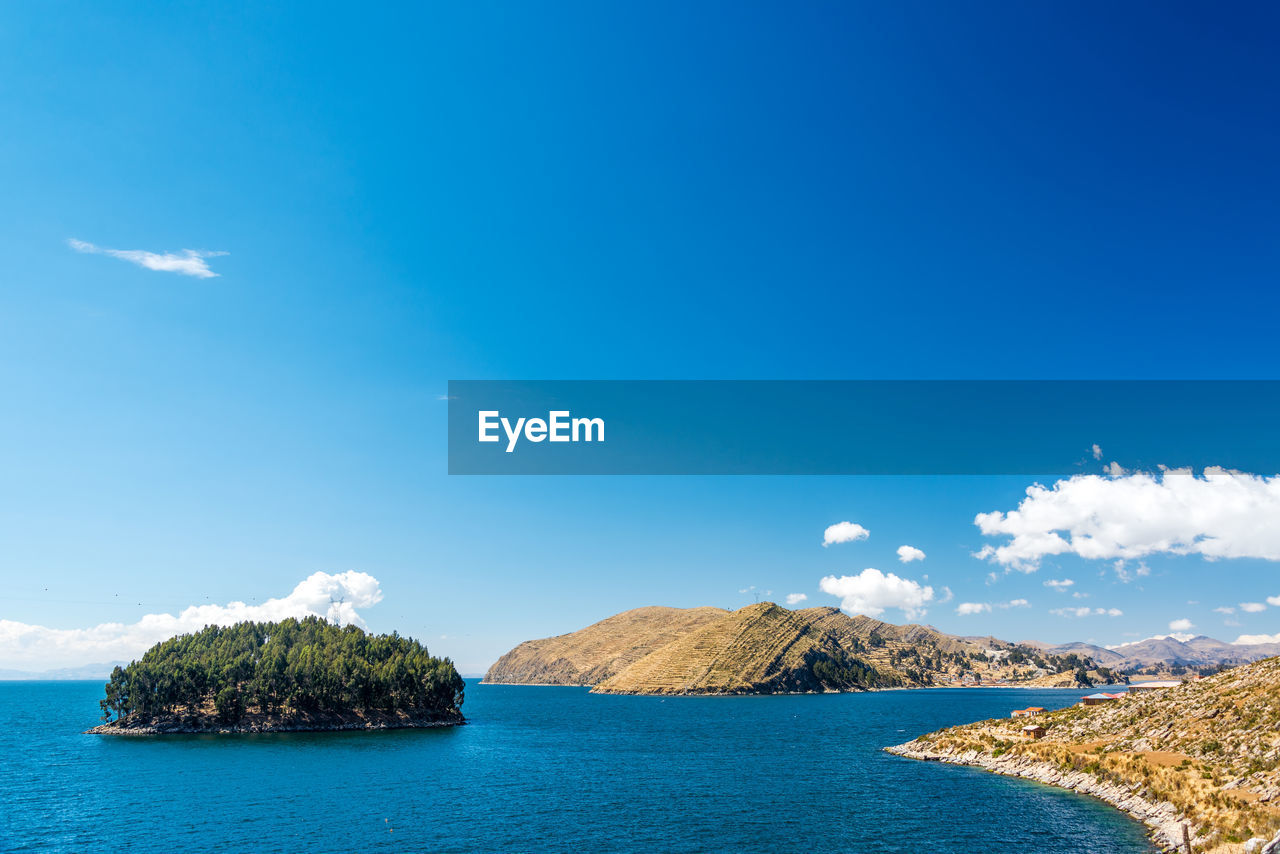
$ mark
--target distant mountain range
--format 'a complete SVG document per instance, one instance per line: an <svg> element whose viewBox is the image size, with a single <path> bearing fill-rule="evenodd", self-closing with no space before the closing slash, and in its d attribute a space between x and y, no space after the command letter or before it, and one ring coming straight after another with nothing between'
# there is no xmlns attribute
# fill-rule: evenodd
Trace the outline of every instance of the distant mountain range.
<svg viewBox="0 0 1280 854"><path fill-rule="evenodd" d="M1076 654L1089 657L1100 665L1125 672L1153 668L1168 668L1174 666L1194 668L1234 666L1280 655L1280 643L1244 645L1231 644L1201 635L1188 638L1169 635L1151 638L1113 647L1103 647L1086 643L1048 644L1035 641L1023 641L1022 644L1053 654Z"/></svg>
<svg viewBox="0 0 1280 854"><path fill-rule="evenodd" d="M682 637L733 614L742 614L750 609L733 612L711 607L685 609L655 607L630 610L574 633L525 643L505 655L485 674L485 681L505 683L599 685L644 657ZM880 637L896 638L900 631L934 639L934 646L951 650L1009 650L1015 647L1057 657L1076 656L1089 659L1099 667L1123 673L1181 668L1198 669L1235 666L1280 655L1280 643L1232 644L1205 636L1167 635L1111 647L1079 642L1052 644L1028 639L1015 644L988 636L950 636L927 626L896 626L866 617L844 618L883 628ZM128 664L124 660L39 671L0 669L0 681L33 680L106 680L114 667ZM770 603L760 604L787 613L841 613L830 607L791 612ZM960 642L954 649L940 639Z"/></svg>
<svg viewBox="0 0 1280 854"><path fill-rule="evenodd" d="M63 668L41 671L28 671L8 669L0 669L0 681L37 680L63 681L84 680L107 680L115 666L124 666L127 662L120 661L107 663L97 663L74 667Z"/></svg>
<svg viewBox="0 0 1280 854"><path fill-rule="evenodd" d="M689 609L650 607L624 612L570 634L524 642L498 660L484 677L487 684L589 685L597 693L654 694L729 694L846 691L880 688L988 684L1059 686L1091 685L1121 678L1079 655L1052 653L992 638L959 638L922 625L898 626L862 616L851 617L832 606L791 611L772 603L761 603L733 611L708 607Z"/></svg>

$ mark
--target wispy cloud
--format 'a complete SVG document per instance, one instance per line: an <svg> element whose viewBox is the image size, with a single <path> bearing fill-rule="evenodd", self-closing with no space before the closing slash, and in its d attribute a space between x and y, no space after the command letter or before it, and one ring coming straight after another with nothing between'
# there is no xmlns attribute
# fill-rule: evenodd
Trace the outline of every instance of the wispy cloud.
<svg viewBox="0 0 1280 854"><path fill-rule="evenodd" d="M966 602L960 603L956 609L957 615L971 615L991 612L993 607L999 609L1006 610L1017 608L1029 607L1028 599L1018 598L1006 602L990 603L982 603Z"/></svg>
<svg viewBox="0 0 1280 854"><path fill-rule="evenodd" d="M252 605L237 601L226 604L193 605L176 614L147 614L135 623L105 623L83 629L59 629L0 619L0 667L33 670L83 665L92 662L135 659L151 646L174 635L198 631L208 625L228 625L247 620L270 621L316 615L340 622L365 626L357 609L373 606L383 598L377 579L365 573L349 571L338 574L317 572L297 584L288 595Z"/></svg>
<svg viewBox="0 0 1280 854"><path fill-rule="evenodd" d="M211 251L184 249L177 253L168 252L158 253L142 250L123 250L100 247L94 244L70 237L66 244L79 253L105 255L123 260L151 270L176 273L199 278L211 278L219 275L210 269L205 259L226 255L225 251Z"/></svg>
<svg viewBox="0 0 1280 854"><path fill-rule="evenodd" d="M808 599L807 594L801 593L791 593L786 596L786 604L793 605L806 601Z"/></svg>
<svg viewBox="0 0 1280 854"><path fill-rule="evenodd" d="M1280 633L1272 635L1261 634L1245 635L1240 636L1232 643L1236 645L1269 644L1280 643Z"/></svg>
<svg viewBox="0 0 1280 854"><path fill-rule="evenodd" d="M1127 567L1127 562L1123 559L1117 559L1112 565L1118 580L1123 583L1130 583L1136 577L1145 577L1150 575L1150 570L1144 562L1140 562L1131 572Z"/></svg>
<svg viewBox="0 0 1280 854"><path fill-rule="evenodd" d="M1070 617L1081 618L1091 616L1103 616L1118 617L1123 616L1123 610L1116 608L1100 608L1081 607L1077 608L1063 608L1051 609L1050 613L1065 617Z"/></svg>

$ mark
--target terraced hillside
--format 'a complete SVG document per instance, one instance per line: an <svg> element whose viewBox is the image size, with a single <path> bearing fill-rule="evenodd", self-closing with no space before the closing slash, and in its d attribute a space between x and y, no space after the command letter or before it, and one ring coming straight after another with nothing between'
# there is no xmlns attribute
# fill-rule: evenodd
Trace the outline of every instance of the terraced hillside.
<svg viewBox="0 0 1280 854"><path fill-rule="evenodd" d="M786 609L772 603L761 603L730 612L712 608L689 609L645 608L620 614L575 633L524 643L500 659L484 678L491 683L590 685L599 693L676 694L727 694L831 691L958 684L982 684L1087 685L1116 678L1073 656L1052 656L992 638L958 638L921 625L897 626L862 616L850 617L835 608Z"/></svg>
<svg viewBox="0 0 1280 854"><path fill-rule="evenodd" d="M904 756L978 766L1004 774L1022 776L1094 794L1148 822L1163 845L1181 847L1184 822L1194 851L1226 852L1280 850L1280 658L1271 658L1161 692L1135 694L1105 705L1070 708L1035 718L1045 731L1038 741L1022 737L1026 719L985 721L931 733L889 750Z"/></svg>
<svg viewBox="0 0 1280 854"><path fill-rule="evenodd" d="M485 683L593 686L657 649L707 624L716 622L731 612L711 607L684 609L654 606L630 610L606 619L571 634L524 642L500 658L489 670L484 679Z"/></svg>

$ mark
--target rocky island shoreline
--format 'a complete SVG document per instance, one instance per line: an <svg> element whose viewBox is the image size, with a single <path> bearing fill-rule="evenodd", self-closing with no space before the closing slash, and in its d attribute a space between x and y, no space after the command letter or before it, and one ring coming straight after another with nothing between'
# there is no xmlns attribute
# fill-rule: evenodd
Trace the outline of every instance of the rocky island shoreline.
<svg viewBox="0 0 1280 854"><path fill-rule="evenodd" d="M87 730L84 734L128 736L183 734L236 734L378 730L453 727L468 723L460 712L442 714L427 710L423 711L325 713L267 717L249 714L233 724L219 720L216 716L170 715L112 721Z"/></svg>
<svg viewBox="0 0 1280 854"><path fill-rule="evenodd" d="M1154 841L1165 851L1174 851L1182 846L1184 825L1187 821L1170 802L1151 802L1134 791L1134 787L1107 782L1085 771L1063 769L1057 765L1014 755L995 755L976 750L942 749L926 749L912 742L885 748L886 752L907 758L976 767L1007 776L1019 777L1096 797L1148 826ZM1191 839L1193 845L1202 845L1206 840L1194 835Z"/></svg>
<svg viewBox="0 0 1280 854"><path fill-rule="evenodd" d="M982 721L929 733L907 743L885 748L889 753L908 758L976 767L1008 776L1019 777L1094 796L1144 823L1161 850L1229 854L1280 854L1280 658L1272 658L1163 691L1131 695L1099 705L1072 707L1034 717L1034 733L1024 733L1027 718Z"/></svg>

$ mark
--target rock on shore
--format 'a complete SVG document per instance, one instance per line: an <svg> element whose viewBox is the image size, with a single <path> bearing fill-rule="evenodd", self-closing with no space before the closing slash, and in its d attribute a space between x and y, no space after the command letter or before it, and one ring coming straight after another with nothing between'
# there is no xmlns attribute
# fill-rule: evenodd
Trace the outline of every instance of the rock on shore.
<svg viewBox="0 0 1280 854"><path fill-rule="evenodd" d="M467 723L461 714L445 715L434 713L390 712L365 712L351 711L338 713L298 714L287 716L247 715L236 724L225 724L210 716L159 716L146 718L134 716L93 727L86 734L133 736L175 734L223 734L346 731L449 727Z"/></svg>

